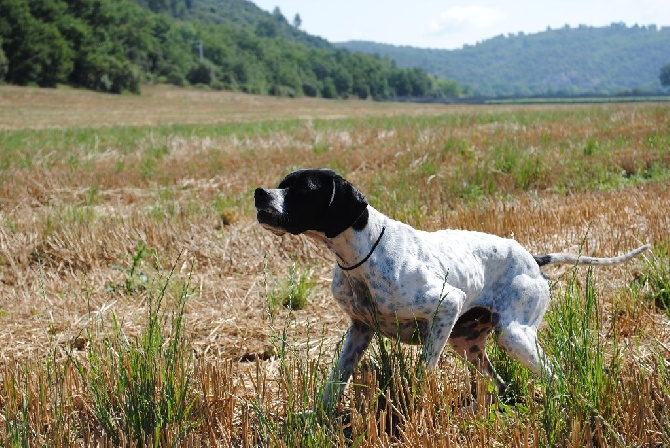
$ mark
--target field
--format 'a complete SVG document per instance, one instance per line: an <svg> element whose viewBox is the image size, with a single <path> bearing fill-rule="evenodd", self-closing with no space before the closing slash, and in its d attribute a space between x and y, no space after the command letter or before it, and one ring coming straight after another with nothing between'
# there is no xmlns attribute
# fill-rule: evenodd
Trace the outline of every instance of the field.
<svg viewBox="0 0 670 448"><path fill-rule="evenodd" d="M220 92L148 88L142 96L107 96L71 89L45 90L0 86L0 446L670 446L670 103L625 104L452 106L267 98ZM360 188L376 209L426 231L449 227L490 232L518 240L533 253L572 251L601 256L620 254L649 241L654 250L624 266L595 268L548 268L553 300L539 337L558 375L553 382L534 376L491 343L489 354L511 388L490 407L472 405L471 380L481 393L489 385L446 349L437 372L421 375L417 350L378 338L357 371L335 416L326 419L308 412L316 405L348 323L328 291L334 256L305 237L275 236L256 225L252 191L258 186L272 186L298 166L334 168Z"/></svg>

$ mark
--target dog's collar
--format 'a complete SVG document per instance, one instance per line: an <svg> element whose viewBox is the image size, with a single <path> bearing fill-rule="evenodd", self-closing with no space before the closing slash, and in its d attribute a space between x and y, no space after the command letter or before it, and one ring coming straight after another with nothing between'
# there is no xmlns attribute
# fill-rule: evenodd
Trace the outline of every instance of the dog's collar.
<svg viewBox="0 0 670 448"><path fill-rule="evenodd" d="M369 253L359 262L354 265L347 267L342 266L338 261L337 264L341 269L345 271L349 271L357 268L364 264L371 256L377 247L381 240L384 234L385 230L385 225L381 231L379 237L373 245Z"/></svg>

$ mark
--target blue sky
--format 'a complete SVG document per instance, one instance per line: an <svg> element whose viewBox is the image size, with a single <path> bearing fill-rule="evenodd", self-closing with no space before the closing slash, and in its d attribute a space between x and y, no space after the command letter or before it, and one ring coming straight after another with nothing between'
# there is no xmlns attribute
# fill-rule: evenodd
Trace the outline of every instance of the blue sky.
<svg viewBox="0 0 670 448"><path fill-rule="evenodd" d="M581 24L593 26L605 26L617 21L628 24L670 26L670 0L565 0L561 1L515 0L498 1L482 0L478 2L426 0L404 1L340 0L327 2L316 0L251 0L263 9L271 11L278 6L290 23L298 12L302 20L302 29L308 33L320 36L332 42L351 40L367 40L398 45L409 45L418 47L452 49L475 43L500 34L533 33L544 31L548 27L559 28L565 25L576 26Z"/></svg>

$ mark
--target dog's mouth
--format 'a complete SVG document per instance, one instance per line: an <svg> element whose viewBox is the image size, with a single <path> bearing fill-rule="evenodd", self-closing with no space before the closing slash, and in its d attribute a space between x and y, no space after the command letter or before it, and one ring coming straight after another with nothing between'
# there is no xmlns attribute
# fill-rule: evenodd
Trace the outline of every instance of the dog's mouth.
<svg viewBox="0 0 670 448"><path fill-rule="evenodd" d="M276 235L281 236L287 232L281 226L281 215L273 210L261 209L257 209L257 220L262 227L268 230Z"/></svg>

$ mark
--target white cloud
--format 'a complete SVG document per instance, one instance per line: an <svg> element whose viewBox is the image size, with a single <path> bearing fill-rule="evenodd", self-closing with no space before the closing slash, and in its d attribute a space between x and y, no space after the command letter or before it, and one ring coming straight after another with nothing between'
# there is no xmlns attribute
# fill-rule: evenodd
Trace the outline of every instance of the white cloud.
<svg viewBox="0 0 670 448"><path fill-rule="evenodd" d="M430 34L441 34L454 31L468 29L477 28L481 29L489 27L504 20L507 16L501 11L494 8L482 6L454 6L443 12L438 18L431 21L430 26Z"/></svg>

